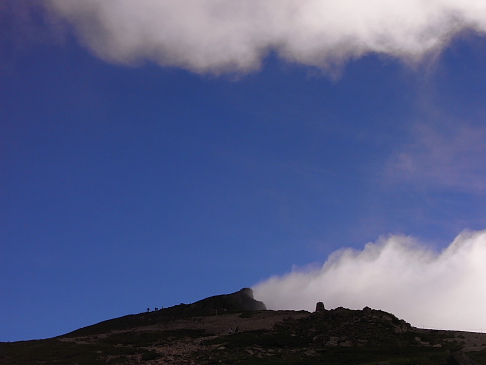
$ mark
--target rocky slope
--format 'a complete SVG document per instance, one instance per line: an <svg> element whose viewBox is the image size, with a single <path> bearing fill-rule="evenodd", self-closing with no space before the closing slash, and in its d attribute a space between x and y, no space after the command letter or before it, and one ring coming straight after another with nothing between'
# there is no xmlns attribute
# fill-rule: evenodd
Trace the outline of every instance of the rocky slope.
<svg viewBox="0 0 486 365"><path fill-rule="evenodd" d="M232 364L414 364L461 365L486 364L486 334L418 329L388 313L368 308L357 310L339 308L313 313L302 311L266 311L264 304L253 299L252 290L244 289L236 293L208 298L192 304L183 304L162 310L127 316L103 322L51 339L9 343L0 343L0 364Z"/></svg>

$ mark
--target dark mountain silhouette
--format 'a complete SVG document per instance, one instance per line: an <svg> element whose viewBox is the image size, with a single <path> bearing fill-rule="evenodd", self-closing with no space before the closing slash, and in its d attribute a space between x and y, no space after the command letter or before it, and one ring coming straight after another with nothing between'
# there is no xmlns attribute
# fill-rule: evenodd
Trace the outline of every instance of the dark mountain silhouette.
<svg viewBox="0 0 486 365"><path fill-rule="evenodd" d="M191 311L206 311L210 312L219 309L225 311L252 311L265 310L266 308L263 302L255 300L254 298L252 289L248 288L244 288L233 294L213 296L199 301L189 306Z"/></svg>
<svg viewBox="0 0 486 365"><path fill-rule="evenodd" d="M268 311L262 302L255 300L251 289L245 288L235 293L210 297L191 304L181 304L169 308L116 318L83 328L55 338L42 340L0 343L0 364L202 364L390 364L467 365L486 364L486 334L465 332L418 329L389 313L369 308L354 310L340 308L325 310L322 304L314 314L304 311Z"/></svg>

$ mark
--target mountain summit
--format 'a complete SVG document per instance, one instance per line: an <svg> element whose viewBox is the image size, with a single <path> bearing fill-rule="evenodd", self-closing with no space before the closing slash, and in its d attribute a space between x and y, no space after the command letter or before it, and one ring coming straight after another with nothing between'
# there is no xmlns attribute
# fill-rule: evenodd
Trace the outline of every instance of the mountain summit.
<svg viewBox="0 0 486 365"><path fill-rule="evenodd" d="M231 294L221 295L210 297L191 304L191 309L200 310L215 310L220 309L231 312L238 311L253 311L266 310L265 304L263 302L255 300L253 294L253 290L249 288L244 288L239 291Z"/></svg>

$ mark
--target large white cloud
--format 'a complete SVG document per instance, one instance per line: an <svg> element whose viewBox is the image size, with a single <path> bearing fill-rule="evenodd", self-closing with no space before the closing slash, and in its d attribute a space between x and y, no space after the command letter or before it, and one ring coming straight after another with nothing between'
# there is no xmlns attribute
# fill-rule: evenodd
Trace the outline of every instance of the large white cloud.
<svg viewBox="0 0 486 365"><path fill-rule="evenodd" d="M290 61L321 67L328 67L370 52L385 54L407 60L415 60L432 51L439 50L455 35L466 29L481 32L486 31L486 2L481 0L237 0L69 0L45 0L45 4L56 14L72 23L80 39L97 55L112 62L131 63L149 60L165 65L179 66L199 73L245 72L259 68L263 57L271 51Z"/></svg>
<svg viewBox="0 0 486 365"><path fill-rule="evenodd" d="M289 274L273 277L255 286L254 293L256 298L263 301L269 309L299 309L314 310L316 301L323 301L328 309L340 306L356 309L361 309L366 306L391 312L416 326L442 329L477 330L486 329L486 289L484 282L486 275L486 231L472 232L464 231L446 249L439 253L429 250L410 237L392 236L368 244L360 251L349 249L335 252L322 267L308 270L294 270Z"/></svg>

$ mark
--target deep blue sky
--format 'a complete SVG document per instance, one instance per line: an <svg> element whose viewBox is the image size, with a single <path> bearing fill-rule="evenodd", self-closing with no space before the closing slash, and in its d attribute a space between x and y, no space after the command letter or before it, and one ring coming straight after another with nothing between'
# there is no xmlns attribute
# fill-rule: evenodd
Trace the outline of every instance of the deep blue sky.
<svg viewBox="0 0 486 365"><path fill-rule="evenodd" d="M191 302L211 295L232 292L298 266L324 262L329 254L342 247L359 248L383 235L396 233L420 237L436 250L446 246L463 228L482 229L486 227L483 138L467 138L484 133L486 89L486 40L480 36L468 35L457 39L437 58L411 68L387 56L370 55L348 62L338 76L269 56L260 71L244 75L199 75L174 67L163 68L148 62L134 66L117 65L98 59L69 36L63 43L37 43L15 52L3 42L0 95L0 342L55 336L106 319L153 308ZM414 166L409 171L403 167L404 159Z"/></svg>

